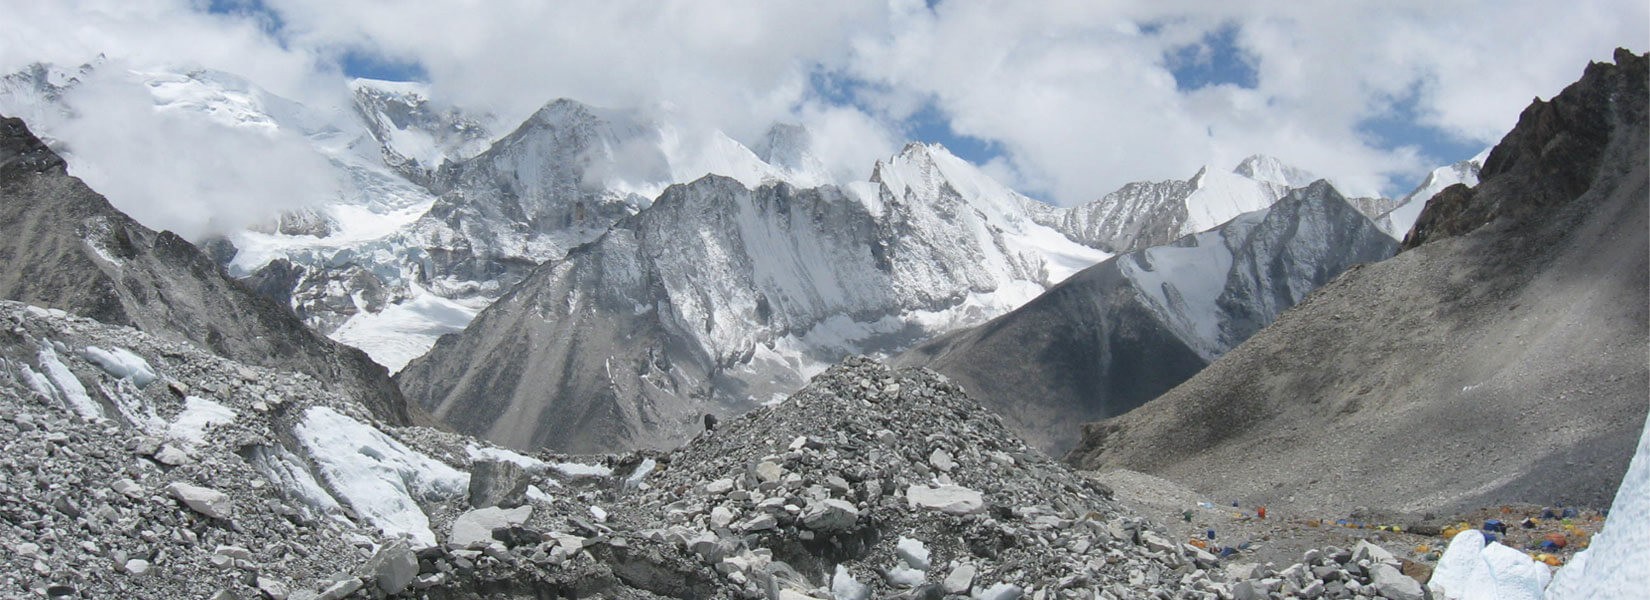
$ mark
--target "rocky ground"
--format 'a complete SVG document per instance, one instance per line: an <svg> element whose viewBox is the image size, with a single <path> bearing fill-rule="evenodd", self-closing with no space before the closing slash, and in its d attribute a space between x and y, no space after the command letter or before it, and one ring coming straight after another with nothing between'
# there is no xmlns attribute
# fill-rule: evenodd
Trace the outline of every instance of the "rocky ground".
<svg viewBox="0 0 1650 600"><path fill-rule="evenodd" d="M1166 479L1132 471L1116 470L1083 473L1115 492L1115 498L1124 509L1160 524L1178 541L1201 544L1232 562L1285 565L1300 561L1304 553L1331 546L1350 547L1364 541L1380 545L1401 559L1415 563L1414 572L1429 573L1456 532L1489 527L1498 541L1556 567L1567 563L1602 527L1604 514L1595 509L1522 505L1499 506L1444 516L1385 514L1359 507L1342 514L1297 513L1289 510L1212 498ZM1268 508L1264 519L1259 515L1260 508Z"/></svg>
<svg viewBox="0 0 1650 600"><path fill-rule="evenodd" d="M1224 558L1195 544L1168 519L1148 518L1114 499L1112 489L1034 451L942 376L923 370L894 371L868 359L852 358L826 372L791 400L725 422L673 453L598 457L526 456L432 429L387 427L311 378L247 366L127 329L10 302L0 305L0 597L253 599L610 597L615 598L1094 598L1419 597L1420 583L1401 574L1399 559L1374 546L1348 543L1267 565L1241 554Z"/></svg>

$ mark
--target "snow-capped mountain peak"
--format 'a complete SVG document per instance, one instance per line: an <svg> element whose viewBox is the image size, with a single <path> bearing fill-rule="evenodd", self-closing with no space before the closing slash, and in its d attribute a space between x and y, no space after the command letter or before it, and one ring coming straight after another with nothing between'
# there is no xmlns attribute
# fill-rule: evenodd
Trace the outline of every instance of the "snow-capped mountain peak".
<svg viewBox="0 0 1650 600"><path fill-rule="evenodd" d="M1266 208L1288 193L1289 189L1311 185L1310 174L1262 154L1247 158L1231 171L1206 165L1188 179L1156 182L1133 182L1095 201L1039 217L1040 221L1053 225L1070 237L1090 246L1116 252L1166 244L1183 236L1211 229L1242 214Z"/></svg>
<svg viewBox="0 0 1650 600"><path fill-rule="evenodd" d="M898 200L921 199L932 201L947 198L944 190L949 189L957 198L985 216L993 225L1017 229L1026 222L1028 203L1037 202L998 182L969 162L954 155L942 145L914 142L906 145L899 154L886 161L879 161L873 172L872 181L884 185Z"/></svg>
<svg viewBox="0 0 1650 600"><path fill-rule="evenodd" d="M1439 167L1430 172L1417 188L1399 200L1396 206L1375 220L1379 227L1390 236L1402 240L1411 229L1429 200L1445 188L1458 183L1473 186L1477 185L1480 171L1491 149L1487 148L1470 159Z"/></svg>
<svg viewBox="0 0 1650 600"><path fill-rule="evenodd" d="M786 123L775 123L752 149L759 159L786 173L788 179L798 185L809 187L831 183L829 167L813 152L813 134L804 126Z"/></svg>
<svg viewBox="0 0 1650 600"><path fill-rule="evenodd" d="M1281 185L1291 189L1305 187L1319 179L1316 175L1267 155L1255 154L1246 158L1237 165L1233 172L1253 180Z"/></svg>
<svg viewBox="0 0 1650 600"><path fill-rule="evenodd" d="M355 78L350 83L355 109L372 135L381 144L385 162L415 180L427 180L445 163L470 158L485 150L490 142L494 120L491 115L472 115L455 107L439 105L429 100L430 92L427 85L415 82L400 82Z"/></svg>

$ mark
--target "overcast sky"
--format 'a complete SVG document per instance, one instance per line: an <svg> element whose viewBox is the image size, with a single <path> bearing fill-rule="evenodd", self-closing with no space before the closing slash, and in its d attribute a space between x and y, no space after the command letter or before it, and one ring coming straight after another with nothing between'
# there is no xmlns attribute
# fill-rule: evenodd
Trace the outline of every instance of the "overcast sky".
<svg viewBox="0 0 1650 600"><path fill-rule="evenodd" d="M1618 45L1643 52L1650 43L1650 11L1643 0L1348 1L1326 2L989 1L649 0L645 1L141 0L0 0L0 69L10 73L35 60L77 65L100 53L127 64L189 64L239 73L280 94L316 105L344 103L346 76L422 79L449 102L518 120L552 98L569 97L600 106L638 108L687 124L716 128L751 143L774 121L802 122L814 131L825 159L842 172L867 177L872 163L911 139L941 142L1020 190L1062 205L1090 201L1131 180L1187 178L1205 163L1228 169L1249 153L1267 153L1327 177L1352 194L1403 194L1433 166L1467 158L1500 139L1533 97L1549 98L1578 77L1588 60L1607 60Z"/></svg>

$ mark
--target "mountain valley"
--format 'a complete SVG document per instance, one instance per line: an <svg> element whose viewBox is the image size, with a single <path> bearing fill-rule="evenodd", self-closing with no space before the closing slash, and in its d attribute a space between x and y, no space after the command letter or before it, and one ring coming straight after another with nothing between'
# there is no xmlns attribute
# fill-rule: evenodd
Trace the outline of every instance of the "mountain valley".
<svg viewBox="0 0 1650 600"><path fill-rule="evenodd" d="M745 136L685 124L666 107L604 107L554 98L520 120L447 102L434 84L351 78L347 105L303 104L227 71L96 59L74 69L41 62L0 79L0 212L0 552L0 597L271 599L417 598L1124 599L1623 597L1644 580L1650 472L1650 56L1620 50L1548 100L1535 99L1496 146L1434 170L1401 198L1346 194L1337 182L1260 153L1186 178L1137 181L1064 207L1015 191L1002 166L916 140L850 176L810 128L780 121ZM190 134L248 144L292 170L245 179L240 193L269 205L256 221L158 232L118 166L85 126L113 98ZM154 157L168 169L214 169L205 152ZM303 197L270 201L265 177L292 180Z"/></svg>

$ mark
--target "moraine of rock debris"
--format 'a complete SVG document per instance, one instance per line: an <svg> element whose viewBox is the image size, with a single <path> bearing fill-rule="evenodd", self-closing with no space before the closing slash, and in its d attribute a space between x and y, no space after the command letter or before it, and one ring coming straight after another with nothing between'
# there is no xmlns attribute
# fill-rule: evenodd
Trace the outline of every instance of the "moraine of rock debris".
<svg viewBox="0 0 1650 600"><path fill-rule="evenodd" d="M1373 548L1323 551L1288 569L1225 564L1197 548L1172 542L1147 522L1121 513L1105 490L1026 446L942 377L923 370L893 371L869 359L849 358L786 402L729 420L675 452L592 458L522 455L433 429L385 427L353 400L332 394L310 378L236 364L187 346L52 311L0 301L0 597L75 597L292 599L406 597L441 599L509 597L722 598L1197 598L1270 597L1335 598L1408 592L1400 564ZM86 359L90 346L128 350L146 364L136 373Z"/></svg>
<svg viewBox="0 0 1650 600"><path fill-rule="evenodd" d="M1179 547L1149 548L1139 541L1145 524L1125 516L1084 478L1027 446L942 376L925 370L894 371L870 359L855 357L829 369L788 401L728 420L661 460L660 472L636 500L640 509L617 517L643 538L667 543L714 570L717 582L745 597L944 597L1131 597L1217 598L1227 589L1211 569L1197 566ZM1144 579L1131 587L1130 573L1143 573Z"/></svg>

